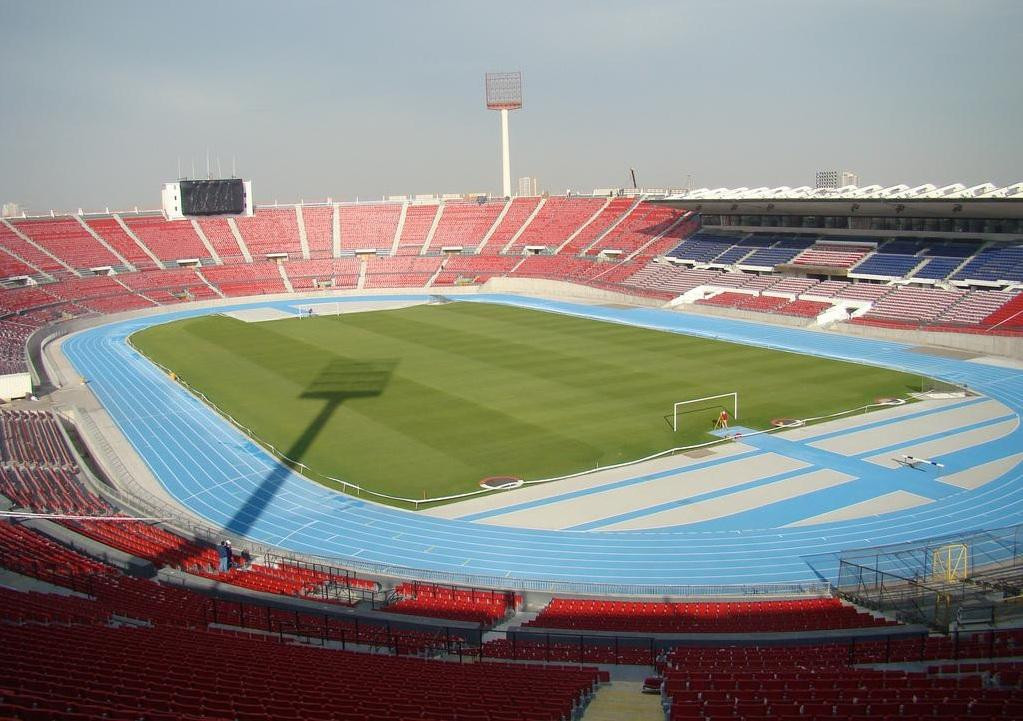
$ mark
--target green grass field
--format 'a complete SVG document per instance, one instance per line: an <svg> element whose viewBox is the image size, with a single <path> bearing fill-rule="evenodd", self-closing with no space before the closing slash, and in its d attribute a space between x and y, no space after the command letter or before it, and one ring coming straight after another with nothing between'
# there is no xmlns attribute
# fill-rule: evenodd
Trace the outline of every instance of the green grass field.
<svg viewBox="0 0 1023 721"><path fill-rule="evenodd" d="M505 306L459 302L329 317L248 323L215 314L152 327L132 336L135 347L168 368L263 440L320 473L350 480L367 488L406 497L438 496L476 489L481 478L503 474L533 480L633 459L675 446L705 441L718 410L709 406L683 416L684 431L671 432L670 415L673 401L738 390L742 425L763 429L776 417L809 417L858 407L880 396L901 396L920 387L919 376L812 357Z"/></svg>

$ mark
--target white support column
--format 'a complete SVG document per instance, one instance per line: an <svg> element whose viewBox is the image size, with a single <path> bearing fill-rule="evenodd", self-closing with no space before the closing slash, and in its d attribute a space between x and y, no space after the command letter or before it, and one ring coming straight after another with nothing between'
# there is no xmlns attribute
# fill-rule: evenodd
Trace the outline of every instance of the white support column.
<svg viewBox="0 0 1023 721"><path fill-rule="evenodd" d="M500 112L501 116L502 150L503 188L503 197L510 198L511 196L510 146L508 122L509 112L507 108L502 108Z"/></svg>

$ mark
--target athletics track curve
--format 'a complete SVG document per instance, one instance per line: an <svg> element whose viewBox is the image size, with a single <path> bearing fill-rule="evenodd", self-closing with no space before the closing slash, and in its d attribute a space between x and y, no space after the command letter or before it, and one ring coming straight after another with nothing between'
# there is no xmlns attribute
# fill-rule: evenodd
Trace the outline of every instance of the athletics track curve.
<svg viewBox="0 0 1023 721"><path fill-rule="evenodd" d="M640 531L539 531L435 518L368 502L332 491L280 467L272 457L127 345L128 335L147 326L196 315L263 306L291 309L298 299L244 303L117 321L78 333L64 341L63 352L170 495L196 514L221 527L240 517L250 539L305 554L456 574L521 579L653 586L798 582L817 580L805 556L1023 523L1023 469L1020 465L977 490L961 492L927 506L877 517L804 527L735 531L669 529ZM459 302L499 303L707 337L890 367L967 385L1009 407L1018 419L1023 403L1023 371L927 355L900 344L657 309L620 309L508 295L480 294L458 298ZM424 293L323 299L325 303L429 299ZM1018 424L1000 446L1023 450L1023 428ZM281 476L271 497L254 497L270 474Z"/></svg>

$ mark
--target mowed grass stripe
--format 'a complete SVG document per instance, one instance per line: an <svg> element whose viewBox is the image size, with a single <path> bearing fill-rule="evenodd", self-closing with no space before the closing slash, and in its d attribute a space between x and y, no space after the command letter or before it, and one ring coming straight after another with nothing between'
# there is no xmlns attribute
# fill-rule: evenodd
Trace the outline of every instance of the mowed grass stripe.
<svg viewBox="0 0 1023 721"><path fill-rule="evenodd" d="M920 379L894 371L500 305L453 303L326 317L249 324L221 316L205 316L148 328L132 338L139 350L168 367L260 438L285 452L297 446L305 449L300 460L320 473L347 479L376 490L407 497L438 496L473 489L484 476L548 477L636 458L677 445L705 440L717 409L707 407L684 417L685 431L673 435L665 418L675 400L739 390L743 425L765 427L774 416L806 417L856 407L883 395L905 395ZM328 416L321 427L310 428L314 418Z"/></svg>

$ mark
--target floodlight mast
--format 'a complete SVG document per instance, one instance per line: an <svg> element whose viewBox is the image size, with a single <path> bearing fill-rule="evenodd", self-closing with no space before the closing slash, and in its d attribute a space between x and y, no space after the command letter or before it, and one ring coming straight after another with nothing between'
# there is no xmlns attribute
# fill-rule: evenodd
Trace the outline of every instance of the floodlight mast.
<svg viewBox="0 0 1023 721"><path fill-rule="evenodd" d="M511 197L511 189L510 150L508 122L508 111L522 108L522 88L521 71L506 73L485 73L486 106L489 110L501 110L502 166L503 197Z"/></svg>

